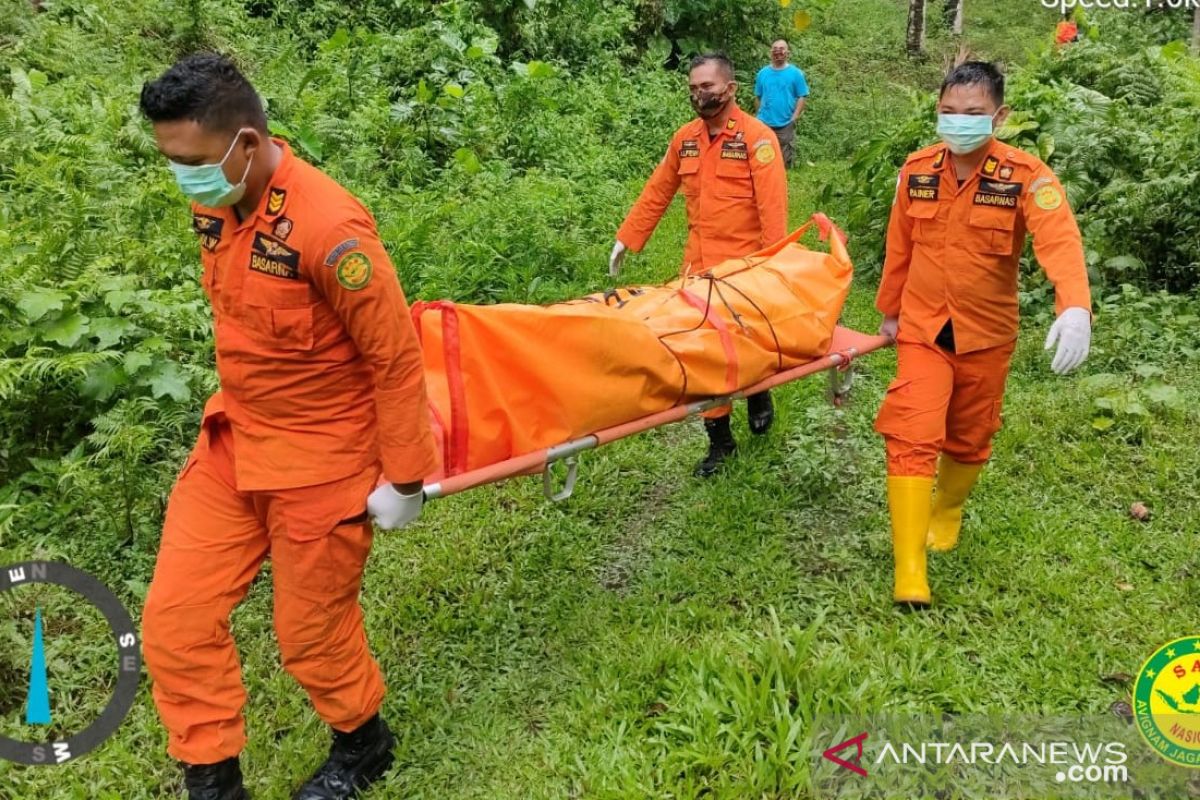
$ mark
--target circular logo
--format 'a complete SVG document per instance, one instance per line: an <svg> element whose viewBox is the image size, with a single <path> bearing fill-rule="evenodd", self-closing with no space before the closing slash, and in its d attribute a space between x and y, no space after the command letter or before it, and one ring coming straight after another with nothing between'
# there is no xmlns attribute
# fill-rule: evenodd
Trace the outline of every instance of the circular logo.
<svg viewBox="0 0 1200 800"><path fill-rule="evenodd" d="M1036 205L1041 209L1049 211L1055 210L1061 206L1063 199L1061 192L1055 187L1051 185L1047 185L1037 190L1034 197Z"/></svg>
<svg viewBox="0 0 1200 800"><path fill-rule="evenodd" d="M337 278L340 284L350 290L358 290L367 284L371 278L372 268L370 260L363 252L353 252L344 256L337 264Z"/></svg>
<svg viewBox="0 0 1200 800"><path fill-rule="evenodd" d="M1200 637L1194 636L1175 640L1158 649L1144 664L1136 679L1134 687L1134 716L1138 729L1151 747L1167 760L1188 767L1200 767Z"/></svg>
<svg viewBox="0 0 1200 800"><path fill-rule="evenodd" d="M130 613L109 589L93 576L64 563L49 561L28 561L0 568L0 599L19 601L5 603L5 608L20 607L25 585L53 584L79 595L102 616L111 635L117 657L115 686L101 712L77 732L53 736L43 741L22 741L0 733L0 758L27 765L58 765L77 758L94 749L114 733L127 715L135 700L140 676L140 654L139 641ZM28 683L24 718L27 725L56 729L51 696L60 665L57 658L50 658L55 670L49 671L47 653L52 651L51 635L58 627L57 613L77 619L81 614L64 609L48 609L46 615L40 606L18 615L27 621L32 616L32 635L25 637L28 642ZM78 675L65 675L63 683L78 684ZM72 626L63 623L64 631ZM69 605L78 602L73 597Z"/></svg>

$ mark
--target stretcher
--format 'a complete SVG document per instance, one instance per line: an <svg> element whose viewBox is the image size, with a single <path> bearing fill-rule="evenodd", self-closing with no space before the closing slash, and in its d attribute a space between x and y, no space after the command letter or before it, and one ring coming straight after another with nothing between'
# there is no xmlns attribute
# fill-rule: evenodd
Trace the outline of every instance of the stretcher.
<svg viewBox="0 0 1200 800"><path fill-rule="evenodd" d="M584 452L665 425L678 422L759 392L769 390L823 372L829 375L829 399L837 406L843 405L852 385L854 359L892 345L891 340L883 336L865 334L839 325L835 330L831 347L825 356L778 373L740 391L678 406L566 442L443 479L424 486L426 500L444 498L467 490L521 476L542 475L544 496L554 502L564 501L572 495L578 478L579 456ZM561 462L566 467L561 486L557 487L554 465Z"/></svg>
<svg viewBox="0 0 1200 800"><path fill-rule="evenodd" d="M548 306L460 306L447 302L414 304L413 317L423 349L433 428L441 443L441 470L425 480L427 499L440 498L516 476L542 474L545 496L557 502L573 493L581 453L640 432L719 409L737 399L824 371L830 374L830 396L839 405L848 390L852 360L889 344L887 339L857 332L837 325L853 272L843 233L823 214L815 214L811 221L781 241L757 253L659 287L635 287ZM829 253L810 250L798 242L813 227L829 245ZM556 488L554 464L567 467L561 488Z"/></svg>

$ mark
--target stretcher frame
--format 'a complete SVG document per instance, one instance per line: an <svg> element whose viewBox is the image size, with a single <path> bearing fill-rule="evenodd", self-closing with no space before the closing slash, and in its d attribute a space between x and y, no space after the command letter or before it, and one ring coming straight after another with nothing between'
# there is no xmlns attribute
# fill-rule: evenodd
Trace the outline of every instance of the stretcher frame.
<svg viewBox="0 0 1200 800"><path fill-rule="evenodd" d="M553 502L560 502L572 496L578 477L580 453L661 426L678 422L745 397L823 372L829 373L829 398L837 407L842 405L851 388L853 361L859 357L892 345L892 340L884 336L865 334L839 325L835 330L829 352L824 356L775 374L753 385L736 392L681 405L566 442L443 479L424 487L425 500L440 499L475 488L520 476L542 475L544 496ZM554 465L560 462L566 466L562 488L555 489Z"/></svg>

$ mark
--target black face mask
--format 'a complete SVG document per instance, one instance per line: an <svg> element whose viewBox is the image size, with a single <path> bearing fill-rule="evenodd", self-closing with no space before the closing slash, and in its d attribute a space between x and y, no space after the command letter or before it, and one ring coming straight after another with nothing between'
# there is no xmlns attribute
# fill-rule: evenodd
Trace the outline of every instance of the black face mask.
<svg viewBox="0 0 1200 800"><path fill-rule="evenodd" d="M699 117L703 119L711 119L718 115L727 104L728 100L723 98L724 90L719 93L703 92L691 95L691 105Z"/></svg>

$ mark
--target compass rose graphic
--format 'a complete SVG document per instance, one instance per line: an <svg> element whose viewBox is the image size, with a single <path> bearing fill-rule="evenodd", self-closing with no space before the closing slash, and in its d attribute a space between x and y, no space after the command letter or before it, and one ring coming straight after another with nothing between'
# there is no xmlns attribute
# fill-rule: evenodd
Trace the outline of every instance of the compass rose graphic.
<svg viewBox="0 0 1200 800"><path fill-rule="evenodd" d="M71 596L57 610L43 603L34 606L24 706L22 733L41 741L26 741L11 735L10 726L0 728L0 758L27 765L59 765L82 756L107 740L123 722L136 697L140 675L140 650L138 637L130 614L115 595L95 577L65 563L50 561L31 561L0 567L0 600L37 596L39 590L25 588L39 584L57 586L53 591ZM92 662L72 673L68 661L79 660L80 654L68 652L62 639L53 635L50 627L56 623L64 629L100 612L82 644L89 649L88 658L116 649L115 682L106 679ZM76 690L81 686L96 700L108 699L98 714L94 713L98 703L88 706L82 711L66 701L70 714L52 714L54 676ZM23 639L20 629L28 624L29 604L22 611L19 599L16 603L18 638ZM10 602L0 606L0 610L14 606Z"/></svg>

